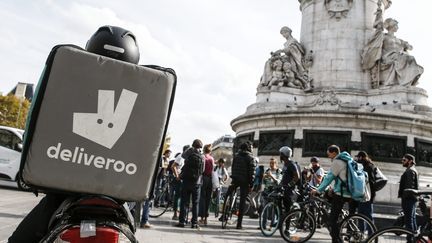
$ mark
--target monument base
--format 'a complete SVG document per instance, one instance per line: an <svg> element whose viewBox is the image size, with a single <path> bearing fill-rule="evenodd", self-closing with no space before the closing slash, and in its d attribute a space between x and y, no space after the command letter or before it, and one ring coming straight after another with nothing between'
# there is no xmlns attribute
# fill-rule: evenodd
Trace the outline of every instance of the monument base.
<svg viewBox="0 0 432 243"><path fill-rule="evenodd" d="M432 183L432 118L431 108L426 105L427 94L423 89L414 87L396 87L366 91L339 91L323 90L319 92L308 93L301 90L284 87L274 87L266 90L259 90L257 97L257 102L248 107L246 113L234 119L230 124L237 135L235 144L245 140L254 141L260 161L265 165L270 157L279 157L278 149L282 146L290 146L294 150L293 157L303 166L308 166L310 157L316 156L320 158L325 169L330 168L330 161L327 157L326 152L327 147L332 144L340 145L341 149L350 152L354 157L360 149L366 151L377 164L390 180L387 190L390 195L396 193L400 176L404 170L401 163L402 156L407 152L415 155L422 187ZM380 198L376 200L385 202L386 197Z"/></svg>

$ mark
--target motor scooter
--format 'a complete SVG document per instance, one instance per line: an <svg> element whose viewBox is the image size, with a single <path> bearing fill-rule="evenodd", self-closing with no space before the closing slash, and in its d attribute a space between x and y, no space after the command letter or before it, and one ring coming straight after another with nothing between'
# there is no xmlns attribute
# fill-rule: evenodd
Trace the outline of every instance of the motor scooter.
<svg viewBox="0 0 432 243"><path fill-rule="evenodd" d="M124 243L128 242L133 243L138 242L134 235L136 229L133 218L126 204L115 199L106 196L90 195L79 197L69 197L62 203L53 215L49 224L49 229L50 233L40 242L45 243L85 243L89 242L94 243Z"/></svg>

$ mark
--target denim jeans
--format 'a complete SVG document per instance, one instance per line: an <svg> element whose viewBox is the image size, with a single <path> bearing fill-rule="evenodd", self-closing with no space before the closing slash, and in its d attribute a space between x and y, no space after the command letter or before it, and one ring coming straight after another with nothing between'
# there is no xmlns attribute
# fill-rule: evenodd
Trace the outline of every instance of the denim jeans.
<svg viewBox="0 0 432 243"><path fill-rule="evenodd" d="M179 204L181 197L181 190L182 182L179 180L173 179L172 184L172 194L170 195L173 195L173 208L174 212L177 212L179 208Z"/></svg>
<svg viewBox="0 0 432 243"><path fill-rule="evenodd" d="M149 200L146 200L145 202L144 200L142 212L141 223L142 225L147 223L149 218Z"/></svg>
<svg viewBox="0 0 432 243"><path fill-rule="evenodd" d="M409 198L407 199L402 198L402 208L404 213L404 217L405 227L410 230L414 232L417 230L416 219L416 200L414 199ZM410 240L412 239L407 239Z"/></svg>
<svg viewBox="0 0 432 243"><path fill-rule="evenodd" d="M374 222L373 219L372 214L373 216L373 203L370 201L366 202L359 202L358 207L358 213L363 215L370 219L373 223ZM367 227L368 235L371 235L373 232L370 226ZM364 231L365 225L360 225L360 229Z"/></svg>

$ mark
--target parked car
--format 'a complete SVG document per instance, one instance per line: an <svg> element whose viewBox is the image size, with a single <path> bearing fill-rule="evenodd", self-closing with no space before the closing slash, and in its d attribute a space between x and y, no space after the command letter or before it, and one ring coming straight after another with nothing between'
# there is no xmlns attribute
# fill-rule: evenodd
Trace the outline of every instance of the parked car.
<svg viewBox="0 0 432 243"><path fill-rule="evenodd" d="M22 190L28 190L29 188L22 180L19 175L19 171L21 156L23 145L23 136L24 130L19 129L5 126L0 126L0 179L7 180L16 181L18 186Z"/></svg>

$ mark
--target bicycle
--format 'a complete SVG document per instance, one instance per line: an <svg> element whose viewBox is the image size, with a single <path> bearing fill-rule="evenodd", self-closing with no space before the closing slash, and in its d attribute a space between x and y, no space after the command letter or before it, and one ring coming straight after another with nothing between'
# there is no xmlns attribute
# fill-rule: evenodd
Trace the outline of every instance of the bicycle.
<svg viewBox="0 0 432 243"><path fill-rule="evenodd" d="M281 236L288 242L307 242L314 234L317 227L317 220L319 220L319 226L325 226L331 233L331 228L328 222L330 217L331 205L328 201L321 196L314 196L310 195L305 197L305 202L300 204L302 205L301 209L297 209L289 212L282 221L280 229ZM365 234L367 227L371 228L372 232L376 232L376 226L366 216L359 214L351 214L350 216L346 209L342 209L338 222L339 228L339 237L342 242L364 242L368 238ZM312 189L309 185L307 189Z"/></svg>
<svg viewBox="0 0 432 243"><path fill-rule="evenodd" d="M226 229L227 225L230 224L234 224L235 220L233 220L233 215L239 216L239 211L240 197L239 188L235 189L237 190L232 190L231 194L227 195L225 195L225 197L223 205L222 215L220 219L221 222L222 220L222 229ZM250 205L250 199L246 198L245 206L243 211L243 215L244 215L249 211ZM235 186L231 184L230 187L231 187ZM230 191L230 189L227 190Z"/></svg>
<svg viewBox="0 0 432 243"><path fill-rule="evenodd" d="M171 182L172 180L168 175L163 178L164 182L163 183L162 182L163 186L160 190L157 190L155 194L156 194L154 198L150 200L149 207L149 217L154 218L160 217L162 215L170 209L173 205L171 193Z"/></svg>
<svg viewBox="0 0 432 243"><path fill-rule="evenodd" d="M429 220L429 211L428 213L429 208L427 205L427 203L430 198L429 196L420 196L418 202L418 206L416 210L416 223L418 227L424 227ZM402 227L405 225L404 219L404 215L403 211L400 211L397 218L394 223L393 226L397 226Z"/></svg>
<svg viewBox="0 0 432 243"><path fill-rule="evenodd" d="M402 242L416 242L414 243L422 242L426 243L432 241L432 221L430 209L432 205L432 201L431 206L422 212L428 219L426 223L419 227L419 232L414 232L405 228L398 226L387 227L376 232L369 237L367 241L368 243L385 242L393 243ZM432 195L432 191L423 191L411 189L406 189L405 192L410 194L414 196L418 196L424 200L426 199L426 196ZM411 238L411 241L408 241L408 238Z"/></svg>
<svg viewBox="0 0 432 243"><path fill-rule="evenodd" d="M224 197L222 193L222 187L218 187L214 193L214 194L210 202L210 207L209 207L211 212L214 212L216 218L218 218L222 208L223 207Z"/></svg>
<svg viewBox="0 0 432 243"><path fill-rule="evenodd" d="M263 196L267 202L262 209L259 215L259 226L261 231L264 236L269 237L273 235L277 230L279 228L279 224L281 217L283 207L284 191L283 186L277 186L277 187L270 189L269 192L263 192Z"/></svg>

